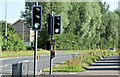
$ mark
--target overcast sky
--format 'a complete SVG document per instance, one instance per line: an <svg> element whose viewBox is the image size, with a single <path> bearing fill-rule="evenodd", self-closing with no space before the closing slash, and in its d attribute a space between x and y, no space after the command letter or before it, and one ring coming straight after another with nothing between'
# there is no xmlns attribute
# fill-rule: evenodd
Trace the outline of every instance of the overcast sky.
<svg viewBox="0 0 120 77"><path fill-rule="evenodd" d="M24 10L24 7L25 3L24 5L25 1L23 0L7 0L7 22L12 23L13 23L19 19L20 19L20 14L21 16L20 12ZM0 0L0 20L5 20L5 0ZM120 0L101 0L104 2L105 1L110 5L110 9L108 10L114 11L114 8L115 10L118 6L118 1L120 1Z"/></svg>

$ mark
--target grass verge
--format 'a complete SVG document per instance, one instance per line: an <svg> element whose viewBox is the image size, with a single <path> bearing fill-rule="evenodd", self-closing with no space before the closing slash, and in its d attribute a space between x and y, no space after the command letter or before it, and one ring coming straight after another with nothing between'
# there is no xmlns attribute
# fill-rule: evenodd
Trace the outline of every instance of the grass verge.
<svg viewBox="0 0 120 77"><path fill-rule="evenodd" d="M2 54L0 57L1 58L15 57L22 57L25 56L23 57L29 56L33 56L34 55L34 51L1 51L0 54ZM49 53L49 51L43 50L39 51L37 53L38 57L40 55L45 55L43 54L48 55Z"/></svg>

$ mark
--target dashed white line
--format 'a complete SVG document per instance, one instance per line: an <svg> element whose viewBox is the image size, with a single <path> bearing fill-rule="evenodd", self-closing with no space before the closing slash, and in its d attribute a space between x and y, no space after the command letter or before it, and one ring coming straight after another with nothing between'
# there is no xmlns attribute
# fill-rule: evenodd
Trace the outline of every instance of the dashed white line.
<svg viewBox="0 0 120 77"><path fill-rule="evenodd" d="M32 58L30 57L34 58L32 56L29 56L25 57L13 57L0 59L1 60L13 59L24 58L30 58L28 57Z"/></svg>

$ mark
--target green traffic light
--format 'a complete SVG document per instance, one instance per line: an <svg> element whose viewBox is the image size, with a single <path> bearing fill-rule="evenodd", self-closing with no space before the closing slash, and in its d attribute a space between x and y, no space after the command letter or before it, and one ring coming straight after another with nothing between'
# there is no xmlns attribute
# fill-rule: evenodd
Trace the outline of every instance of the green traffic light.
<svg viewBox="0 0 120 77"><path fill-rule="evenodd" d="M53 24L54 28L53 26L54 30L54 34L60 34L61 32L62 27L60 26L62 26L61 23L62 19L61 16L54 16L53 22L54 26Z"/></svg>
<svg viewBox="0 0 120 77"><path fill-rule="evenodd" d="M55 29L55 33L58 33L59 31L59 29Z"/></svg>
<svg viewBox="0 0 120 77"><path fill-rule="evenodd" d="M38 5L40 6L33 6L32 9L32 29L36 31L39 31L37 30L41 31L42 29L42 6Z"/></svg>
<svg viewBox="0 0 120 77"><path fill-rule="evenodd" d="M34 27L37 28L38 28L39 24L40 23L35 23Z"/></svg>

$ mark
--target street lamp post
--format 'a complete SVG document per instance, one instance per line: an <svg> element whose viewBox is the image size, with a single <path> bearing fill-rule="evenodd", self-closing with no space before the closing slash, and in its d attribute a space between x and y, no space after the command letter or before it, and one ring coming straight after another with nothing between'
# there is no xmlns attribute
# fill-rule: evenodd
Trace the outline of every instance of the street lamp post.
<svg viewBox="0 0 120 77"><path fill-rule="evenodd" d="M5 26L5 39L7 43L7 0L6 0L5 5L5 23L6 21Z"/></svg>
<svg viewBox="0 0 120 77"><path fill-rule="evenodd" d="M24 20L22 20L23 24L23 30L21 31L23 31L22 35L23 39L24 42L25 40L25 36L24 38L25 32L25 27L26 21Z"/></svg>
<svg viewBox="0 0 120 77"><path fill-rule="evenodd" d="M24 40L24 26L25 24L23 19L23 21L23 42Z"/></svg>

